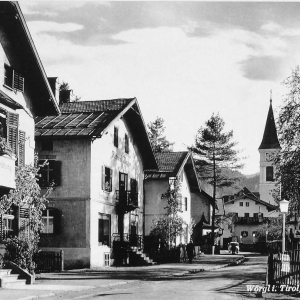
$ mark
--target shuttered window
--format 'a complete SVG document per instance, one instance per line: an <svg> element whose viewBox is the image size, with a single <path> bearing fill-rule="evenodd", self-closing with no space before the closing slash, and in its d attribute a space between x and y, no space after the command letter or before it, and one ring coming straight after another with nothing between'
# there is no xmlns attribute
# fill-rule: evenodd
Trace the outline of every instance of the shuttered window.
<svg viewBox="0 0 300 300"><path fill-rule="evenodd" d="M18 155L18 130L19 116L20 115L9 112L7 112L7 133L8 143L10 146L12 150L13 154Z"/></svg>
<svg viewBox="0 0 300 300"><path fill-rule="evenodd" d="M29 208L23 207L19 207L19 237L29 238L30 234L30 212Z"/></svg>
<svg viewBox="0 0 300 300"><path fill-rule="evenodd" d="M13 89L17 90L21 92L24 92L24 77L18 72L14 70L13 75Z"/></svg>
<svg viewBox="0 0 300 300"><path fill-rule="evenodd" d="M118 148L118 128L116 127L114 127L114 146Z"/></svg>
<svg viewBox="0 0 300 300"><path fill-rule="evenodd" d="M18 91L24 92L24 77L18 72L11 67L6 64L4 64L4 84L9 87Z"/></svg>
<svg viewBox="0 0 300 300"><path fill-rule="evenodd" d="M128 155L129 151L129 139L127 134L125 134L125 151Z"/></svg>
<svg viewBox="0 0 300 300"><path fill-rule="evenodd" d="M20 130L19 133L19 146L18 153L19 151L18 160L18 164L22 166L26 165L25 164L25 139L26 135L25 132Z"/></svg>
<svg viewBox="0 0 300 300"><path fill-rule="evenodd" d="M112 169L109 168L105 166L102 166L102 190L106 191L107 192L111 192L112 190Z"/></svg>

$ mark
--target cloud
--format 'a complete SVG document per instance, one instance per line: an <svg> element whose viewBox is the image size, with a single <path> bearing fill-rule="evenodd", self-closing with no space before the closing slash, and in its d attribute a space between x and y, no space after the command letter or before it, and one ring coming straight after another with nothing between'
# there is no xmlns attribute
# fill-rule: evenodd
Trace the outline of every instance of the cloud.
<svg viewBox="0 0 300 300"><path fill-rule="evenodd" d="M32 21L27 23L29 28L30 28L31 33L37 34L42 33L54 33L56 34L60 32L65 32L69 33L75 31L81 30L85 27L83 25L72 23L59 23L44 21Z"/></svg>

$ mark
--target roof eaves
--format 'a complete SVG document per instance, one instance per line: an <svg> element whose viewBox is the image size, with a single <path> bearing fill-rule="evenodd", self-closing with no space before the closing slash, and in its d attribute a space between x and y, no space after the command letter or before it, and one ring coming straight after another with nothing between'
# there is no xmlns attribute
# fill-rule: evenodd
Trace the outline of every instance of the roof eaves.
<svg viewBox="0 0 300 300"><path fill-rule="evenodd" d="M28 28L24 17L18 2L14 1L9 2L14 6L20 19L21 23L22 26L32 51L40 70L41 74L50 96L49 101L51 101L53 104L57 113L60 114L60 110L57 102L56 101L51 88L48 81L46 74L35 46L32 38Z"/></svg>
<svg viewBox="0 0 300 300"><path fill-rule="evenodd" d="M107 132L107 131L112 125L115 121L119 119L133 106L137 99L136 98L132 98L134 99L129 103L117 114L115 118L113 118L110 122L100 133L100 137Z"/></svg>

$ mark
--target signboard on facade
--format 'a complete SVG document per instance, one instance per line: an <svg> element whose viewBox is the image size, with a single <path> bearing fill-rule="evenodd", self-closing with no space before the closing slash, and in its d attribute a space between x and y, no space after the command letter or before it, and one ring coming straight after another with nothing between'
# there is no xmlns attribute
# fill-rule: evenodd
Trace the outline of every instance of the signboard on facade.
<svg viewBox="0 0 300 300"><path fill-rule="evenodd" d="M241 234L242 237L244 238L248 236L248 231L242 231Z"/></svg>
<svg viewBox="0 0 300 300"><path fill-rule="evenodd" d="M15 184L15 159L12 158L7 155L1 155L0 158L0 187L10 188L14 189L16 187Z"/></svg>

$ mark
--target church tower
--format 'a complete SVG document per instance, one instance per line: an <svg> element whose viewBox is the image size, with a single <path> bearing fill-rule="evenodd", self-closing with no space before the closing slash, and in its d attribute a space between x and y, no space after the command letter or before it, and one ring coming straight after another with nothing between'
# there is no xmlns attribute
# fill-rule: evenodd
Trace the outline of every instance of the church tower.
<svg viewBox="0 0 300 300"><path fill-rule="evenodd" d="M271 204L276 205L276 204L271 194L272 191L275 187L275 183L274 170L275 166L273 166L273 157L274 153L280 149L280 145L278 140L273 111L272 104L272 97L270 100L270 105L264 132L262 141L258 149L260 156L260 180L259 187L260 199L265 201Z"/></svg>

